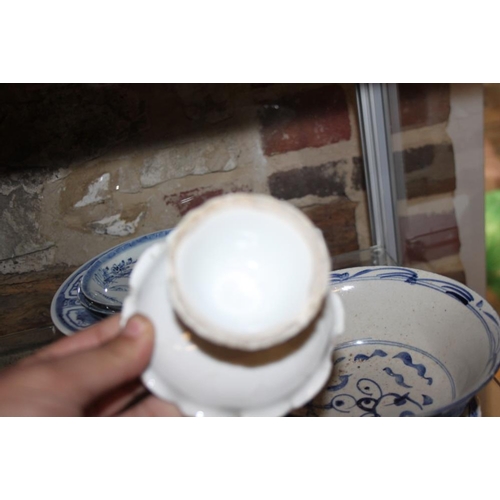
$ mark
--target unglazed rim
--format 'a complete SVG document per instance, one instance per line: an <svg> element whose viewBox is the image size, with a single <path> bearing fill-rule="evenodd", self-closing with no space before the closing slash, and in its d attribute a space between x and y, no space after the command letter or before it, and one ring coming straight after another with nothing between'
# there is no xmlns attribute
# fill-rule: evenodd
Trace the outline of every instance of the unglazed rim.
<svg viewBox="0 0 500 500"><path fill-rule="evenodd" d="M172 232L167 240L168 249L167 266L167 278L170 295L174 309L183 321L196 333L207 340L224 346L246 350L256 350L282 343L297 334L310 323L319 310L329 287L330 260L328 250L322 234L302 212L291 204L276 199L270 196L258 194L245 194L237 193L218 197L207 202L200 207L189 212ZM303 236L306 243L311 250L313 257L312 279L307 303L295 315L292 319L279 325L257 333L247 334L236 333L212 324L193 309L183 295L176 277L176 253L182 240L196 226L200 224L213 213L234 207L248 207L267 212L272 212L282 217L294 226Z"/></svg>

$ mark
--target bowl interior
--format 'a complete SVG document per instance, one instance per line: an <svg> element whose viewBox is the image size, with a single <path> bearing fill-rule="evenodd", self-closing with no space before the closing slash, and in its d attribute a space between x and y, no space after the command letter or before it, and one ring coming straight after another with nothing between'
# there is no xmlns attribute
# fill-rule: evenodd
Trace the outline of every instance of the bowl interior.
<svg viewBox="0 0 500 500"><path fill-rule="evenodd" d="M217 328L251 334L276 327L291 320L303 307L308 300L315 266L313 249L295 225L270 212L241 208L235 208L230 211L215 213L192 228L178 245L175 272L178 286L189 308Z"/></svg>
<svg viewBox="0 0 500 500"><path fill-rule="evenodd" d="M346 316L346 330L334 353L334 366L330 380L325 388L309 406L308 411L319 413L325 412L332 416L404 416L438 414L456 405L459 413L471 398L493 375L498 367L499 339L498 317L491 307L474 292L454 281L429 273L400 268L352 268L333 274L332 292L340 295L344 304Z"/></svg>

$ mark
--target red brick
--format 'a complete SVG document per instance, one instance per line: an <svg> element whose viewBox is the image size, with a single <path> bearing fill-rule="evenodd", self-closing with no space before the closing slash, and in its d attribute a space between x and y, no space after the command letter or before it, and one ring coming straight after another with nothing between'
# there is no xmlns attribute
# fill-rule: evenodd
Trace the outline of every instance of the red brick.
<svg viewBox="0 0 500 500"><path fill-rule="evenodd" d="M331 85L317 88L263 103L259 110L259 115L262 125L261 134L264 153L268 156L299 150L310 147L315 148L345 140L349 140L351 136L351 129L348 112L348 107L344 90L338 85Z"/></svg>
<svg viewBox="0 0 500 500"><path fill-rule="evenodd" d="M403 130L410 129L446 122L448 119L450 111L450 93L449 84L445 83L434 83L430 84L398 84L401 126Z"/></svg>
<svg viewBox="0 0 500 500"><path fill-rule="evenodd" d="M437 194L441 194L454 191L456 186L454 154L452 144L440 144L438 145L428 145L418 148L413 148L400 152L395 152L394 159L396 168L403 168L405 173L405 180L406 194L407 198L412 198Z"/></svg>
<svg viewBox="0 0 500 500"><path fill-rule="evenodd" d="M324 205L317 205L305 208L303 211L322 232L328 247L331 256L359 250L356 227L355 211L357 204L345 198L343 198Z"/></svg>
<svg viewBox="0 0 500 500"><path fill-rule="evenodd" d="M336 162L332 161L318 166L310 167L307 166L282 172L276 172L269 176L268 183L271 195L284 200L299 198L309 195L313 195L324 197L335 195L345 195L345 176L339 173L338 166L345 163L344 159Z"/></svg>
<svg viewBox="0 0 500 500"><path fill-rule="evenodd" d="M415 262L426 262L453 255L458 254L460 250L460 240L456 217L454 212L431 214L424 214L413 216L400 218L400 226L401 236L404 243L404 258L406 263Z"/></svg>

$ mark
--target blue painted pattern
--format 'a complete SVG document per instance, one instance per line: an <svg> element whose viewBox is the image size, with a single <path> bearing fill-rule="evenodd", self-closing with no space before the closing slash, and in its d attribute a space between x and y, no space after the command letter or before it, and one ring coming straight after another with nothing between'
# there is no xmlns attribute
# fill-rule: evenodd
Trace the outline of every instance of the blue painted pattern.
<svg viewBox="0 0 500 500"><path fill-rule="evenodd" d="M383 357L387 356L387 353L382 350L377 349L369 356L362 354L357 355L354 359L354 361L366 361L370 359L375 356Z"/></svg>
<svg viewBox="0 0 500 500"><path fill-rule="evenodd" d="M419 371L424 373L431 367L435 373L445 374L449 384L449 400L455 399L456 391L453 379L444 365L432 355L421 350L397 342L368 340L343 343L336 348L336 352L341 354L340 360L345 362L336 364L338 372L323 392L307 405L306 410L311 417L320 413L328 413L346 416L350 415L379 417L385 415L412 416L420 414L428 407L432 407L435 399L424 389L428 384L427 379L419 374L414 367L414 363L409 364L401 363L401 358L407 359L410 350L420 358ZM349 351L365 351L351 356L353 362L349 362ZM407 371L400 373L395 371L395 366ZM365 354L372 345L377 348L369 350L370 355ZM417 384L413 381L421 379L424 381ZM388 353L388 349L394 353L391 357Z"/></svg>
<svg viewBox="0 0 500 500"><path fill-rule="evenodd" d="M145 235L126 242L104 252L93 259L90 260L70 275L60 288L54 297L51 308L51 317L56 327L64 334L71 334L93 325L101 318L84 307L81 303L78 297L78 290L82 280L86 276L88 271L101 260L106 260L119 253L125 251L145 242L156 240L167 235L172 230L168 229Z"/></svg>
<svg viewBox="0 0 500 500"><path fill-rule="evenodd" d="M390 376L394 378L396 383L400 386L406 388L412 388L412 386L405 383L403 375L399 374L393 372L391 368L387 367L386 367L382 370Z"/></svg>
<svg viewBox="0 0 500 500"><path fill-rule="evenodd" d="M414 364L411 355L407 352L401 352L394 356L394 358L401 359L406 366L410 367L415 369L419 377L420 377L426 380L428 385L432 385L433 381L432 377L425 377L426 371L426 367L421 364Z"/></svg>
<svg viewBox="0 0 500 500"><path fill-rule="evenodd" d="M356 272L331 273L331 284L349 282L383 280L392 280L406 283L413 286L420 286L432 289L446 295L462 304L481 321L489 342L490 355L486 369L493 372L500 367L500 327L497 315L483 310L484 301L470 290L457 282L445 279L419 277L417 270L400 267L381 266L366 269Z"/></svg>
<svg viewBox="0 0 500 500"><path fill-rule="evenodd" d="M457 390L452 376L440 360L418 348L401 343L367 338L337 346L336 351L337 360L334 365L333 375L326 389L302 409L297 410L296 414L311 416L345 416L349 415L380 416L386 414L408 416L424 414L438 416L460 416L465 410L466 416L480 416L480 410L473 396L482 386L478 385L474 390L457 398ZM343 285L351 282L374 281L396 281L410 286L425 287L458 302L479 320L489 344L489 356L483 371L485 384L500 367L500 323L497 314L482 298L463 285L447 278L428 276L425 272L394 266L377 266L368 268L355 268L331 274L331 285ZM437 400L441 401L443 391L449 390L448 403L437 405ZM350 350L354 351L349 360L347 355Z"/></svg>

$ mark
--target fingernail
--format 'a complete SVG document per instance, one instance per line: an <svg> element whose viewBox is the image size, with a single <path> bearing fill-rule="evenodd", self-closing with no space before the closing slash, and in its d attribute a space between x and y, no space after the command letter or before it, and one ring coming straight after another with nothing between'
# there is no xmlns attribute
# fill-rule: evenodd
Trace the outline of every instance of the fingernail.
<svg viewBox="0 0 500 500"><path fill-rule="evenodd" d="M144 334L148 326L146 320L138 316L133 316L127 323L121 335L132 338L138 338Z"/></svg>

